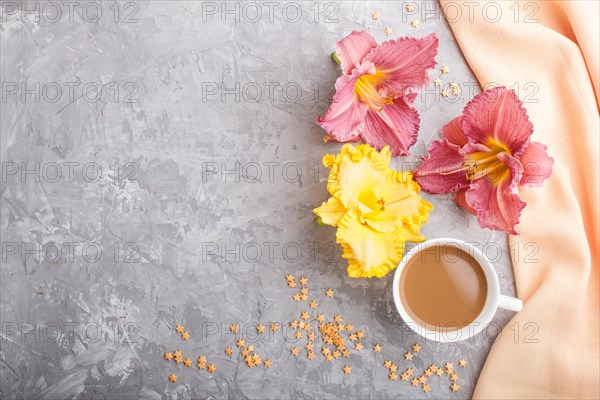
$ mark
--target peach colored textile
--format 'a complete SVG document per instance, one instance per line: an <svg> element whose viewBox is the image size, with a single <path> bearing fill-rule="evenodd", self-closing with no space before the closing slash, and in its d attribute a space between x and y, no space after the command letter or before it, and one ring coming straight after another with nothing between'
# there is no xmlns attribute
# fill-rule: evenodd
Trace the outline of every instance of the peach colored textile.
<svg viewBox="0 0 600 400"><path fill-rule="evenodd" d="M473 397L496 399L519 398L600 398L599 343L599 227L598 223L599 187L599 113L598 104L599 82L599 1L524 1L518 4L519 14L515 23L515 1L479 1L441 0L442 6L468 63L483 86L492 83L517 88L535 128L532 140L548 144L548 152L555 160L553 175L539 188L522 188L521 193L528 206L523 211L519 228L522 235L509 237L518 295L525 303L522 312L518 313L502 332L500 339L494 344L480 376ZM537 342L529 343L525 336L535 328L530 322L540 327L533 337ZM525 21L525 17L533 12L538 22ZM502 13L499 21L491 23L499 7ZM462 8L462 17L457 19L456 6ZM532 259L527 258L535 249L539 249ZM514 336L518 322L519 338ZM471 22L468 6L473 10Z"/></svg>

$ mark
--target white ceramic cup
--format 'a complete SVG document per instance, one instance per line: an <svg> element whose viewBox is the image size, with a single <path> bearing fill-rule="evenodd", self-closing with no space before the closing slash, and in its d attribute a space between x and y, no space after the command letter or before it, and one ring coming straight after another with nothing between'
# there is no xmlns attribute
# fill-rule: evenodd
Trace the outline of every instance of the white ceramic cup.
<svg viewBox="0 0 600 400"><path fill-rule="evenodd" d="M498 278L492 264L482 252L472 245L461 240L449 238L440 238L426 241L417 245L412 249L405 253L395 272L392 289L395 305L400 315L409 328L423 337L439 342L458 342L473 337L482 331L491 321L498 308L501 308L517 312L522 309L522 301L512 297L501 295ZM427 329L424 324L417 323L410 317L401 299L400 290L400 282L402 273L408 262L413 256L421 251L434 246L450 246L461 249L474 258L479 264L484 272L487 283L487 295L485 305L477 318L468 325L461 328L453 327L441 328L435 331Z"/></svg>

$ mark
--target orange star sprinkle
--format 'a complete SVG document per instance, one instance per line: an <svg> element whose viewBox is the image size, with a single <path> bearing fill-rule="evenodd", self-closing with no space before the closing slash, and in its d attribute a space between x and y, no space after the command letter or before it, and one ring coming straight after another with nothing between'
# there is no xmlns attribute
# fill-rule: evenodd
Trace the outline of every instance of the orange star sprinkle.
<svg viewBox="0 0 600 400"><path fill-rule="evenodd" d="M304 276L300 278L299 281L302 286L306 286L308 283L308 279Z"/></svg>
<svg viewBox="0 0 600 400"><path fill-rule="evenodd" d="M334 321L337 323L342 323L343 321L342 317L339 315L334 315Z"/></svg>
<svg viewBox="0 0 600 400"><path fill-rule="evenodd" d="M445 372L441 369L437 369L435 373L438 376L442 376L444 373Z"/></svg>
<svg viewBox="0 0 600 400"><path fill-rule="evenodd" d="M393 373L397 372L397 367L396 365L392 363L389 367L390 372L395 372Z"/></svg>
<svg viewBox="0 0 600 400"><path fill-rule="evenodd" d="M396 376L398 375L392 372L388 375L389 379L389 380L394 381L396 381L398 376Z"/></svg>
<svg viewBox="0 0 600 400"><path fill-rule="evenodd" d="M231 347L227 347L225 350L225 354L229 356L233 355L232 354L232 350Z"/></svg>
<svg viewBox="0 0 600 400"><path fill-rule="evenodd" d="M274 332L278 330L279 328L279 324L277 323L271 323L270 328L270 330Z"/></svg>
<svg viewBox="0 0 600 400"><path fill-rule="evenodd" d="M376 352L381 352L382 348L378 343L373 346L373 351Z"/></svg>
<svg viewBox="0 0 600 400"><path fill-rule="evenodd" d="M300 350L296 347L295 346L292 350L291 348L291 353L293 356L297 356L299 354Z"/></svg>
<svg viewBox="0 0 600 400"><path fill-rule="evenodd" d="M240 339L236 342L236 346L239 347L243 347L244 345L244 340Z"/></svg>
<svg viewBox="0 0 600 400"><path fill-rule="evenodd" d="M429 385L427 384L423 384L423 387L422 388L423 392L427 393L431 390Z"/></svg>
<svg viewBox="0 0 600 400"><path fill-rule="evenodd" d="M307 358L311 360L312 360L316 357L315 356L314 352L311 351L307 353Z"/></svg>
<svg viewBox="0 0 600 400"><path fill-rule="evenodd" d="M267 368L270 368L272 364L271 360L270 359L266 359L264 362L264 366Z"/></svg>
<svg viewBox="0 0 600 400"><path fill-rule="evenodd" d="M231 332L236 333L238 332L238 326L236 324L232 324L229 328Z"/></svg>
<svg viewBox="0 0 600 400"><path fill-rule="evenodd" d="M410 375L407 373L405 372L401 374L401 378L403 381L407 381L409 379Z"/></svg>
<svg viewBox="0 0 600 400"><path fill-rule="evenodd" d="M417 343L415 343L412 347L413 352L417 353L421 350L421 346Z"/></svg>
<svg viewBox="0 0 600 400"><path fill-rule="evenodd" d="M304 311L301 313L301 317L303 320L307 320L309 319L309 315L308 312Z"/></svg>
<svg viewBox="0 0 600 400"><path fill-rule="evenodd" d="M188 332L185 332L181 334L181 336L182 340L186 341L188 340L190 336Z"/></svg>
<svg viewBox="0 0 600 400"><path fill-rule="evenodd" d="M389 360L385 360L387 361L384 361L383 365L385 366L383 367L389 368L392 364L393 363Z"/></svg>
<svg viewBox="0 0 600 400"><path fill-rule="evenodd" d="M318 314L316 318L317 321L321 323L325 322L324 321L324 315L322 314Z"/></svg>
<svg viewBox="0 0 600 400"><path fill-rule="evenodd" d="M351 331L353 330L353 325L352 325L348 323L347 325L346 323L346 330L350 332Z"/></svg>
<svg viewBox="0 0 600 400"><path fill-rule="evenodd" d="M418 379L419 382L423 384L426 384L427 380L428 379L424 376L420 376Z"/></svg>
<svg viewBox="0 0 600 400"><path fill-rule="evenodd" d="M308 342L305 347L307 351L311 351L313 350L313 346L314 346L312 342Z"/></svg>
<svg viewBox="0 0 600 400"><path fill-rule="evenodd" d="M169 361L171 361L173 358L173 356L171 352L167 352L169 353L165 353L164 358Z"/></svg>
<svg viewBox="0 0 600 400"><path fill-rule="evenodd" d="M294 301L295 301L299 302L301 299L301 295L298 293L296 293L296 294L292 296Z"/></svg>
<svg viewBox="0 0 600 400"><path fill-rule="evenodd" d="M291 274L285 276L286 281L290 281L295 279L293 275Z"/></svg>
<svg viewBox="0 0 600 400"><path fill-rule="evenodd" d="M177 378L175 374L171 373L168 377L171 382L175 383L177 380Z"/></svg>
<svg viewBox="0 0 600 400"><path fill-rule="evenodd" d="M467 360L464 359L464 358L459 360L459 366L462 367L466 367L468 364Z"/></svg>
<svg viewBox="0 0 600 400"><path fill-rule="evenodd" d="M186 367L190 367L192 363L191 359L187 358L183 361L183 363Z"/></svg>
<svg viewBox="0 0 600 400"><path fill-rule="evenodd" d="M404 355L406 361L407 360L412 360L413 358L413 354L409 352Z"/></svg>
<svg viewBox="0 0 600 400"><path fill-rule="evenodd" d="M175 358L183 356L182 355L182 354L180 350L178 350L173 353L173 354Z"/></svg>
<svg viewBox="0 0 600 400"><path fill-rule="evenodd" d="M298 339L299 339L303 336L302 335L301 331L297 331L294 336Z"/></svg>
<svg viewBox="0 0 600 400"><path fill-rule="evenodd" d="M310 332L307 336L308 340L313 341L315 340L315 334L311 332L311 334Z"/></svg>
<svg viewBox="0 0 600 400"><path fill-rule="evenodd" d="M311 309L316 309L318 305L318 303L314 300L310 302L309 305Z"/></svg>
<svg viewBox="0 0 600 400"><path fill-rule="evenodd" d="M460 386L455 383L453 383L450 387L453 393L454 392L458 392L460 387Z"/></svg>
<svg viewBox="0 0 600 400"><path fill-rule="evenodd" d="M212 364L208 364L207 369L208 372L210 373L214 373L216 371L216 367Z"/></svg>
<svg viewBox="0 0 600 400"><path fill-rule="evenodd" d="M454 382L458 380L459 378L457 374L453 373L452 372L450 379L450 380Z"/></svg>
<svg viewBox="0 0 600 400"><path fill-rule="evenodd" d="M351 367L350 366L346 364L343 368L344 375L345 374L350 374L351 370Z"/></svg>
<svg viewBox="0 0 600 400"><path fill-rule="evenodd" d="M293 281L289 281L287 282L288 286L288 287L293 288L297 287L296 286L296 283L292 280Z"/></svg>
<svg viewBox="0 0 600 400"><path fill-rule="evenodd" d="M363 349L363 345L359 342L355 344L357 345L355 346L356 350L359 350Z"/></svg>
<svg viewBox="0 0 600 400"><path fill-rule="evenodd" d="M419 381L417 378L415 378L411 380L411 385L414 386L418 386L420 382Z"/></svg>
<svg viewBox="0 0 600 400"><path fill-rule="evenodd" d="M325 291L326 297L328 297L332 298L334 294L334 290L330 288L329 289Z"/></svg>
<svg viewBox="0 0 600 400"><path fill-rule="evenodd" d="M346 349L344 349L343 351L342 349L342 354L344 358L346 358L350 357L350 351Z"/></svg>
<svg viewBox="0 0 600 400"><path fill-rule="evenodd" d="M261 324L260 324L256 327L257 333L264 333L265 330L265 326Z"/></svg>
<svg viewBox="0 0 600 400"><path fill-rule="evenodd" d="M182 333L184 329L185 328L181 325L178 325L175 327L175 331L178 333Z"/></svg>

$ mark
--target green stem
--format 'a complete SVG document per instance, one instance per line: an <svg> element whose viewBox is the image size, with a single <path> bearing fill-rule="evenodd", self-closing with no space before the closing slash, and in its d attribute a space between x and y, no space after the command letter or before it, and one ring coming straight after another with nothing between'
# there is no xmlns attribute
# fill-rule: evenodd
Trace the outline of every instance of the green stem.
<svg viewBox="0 0 600 400"><path fill-rule="evenodd" d="M338 57L335 51L333 52L332 53L332 58L337 64L341 65L342 62L341 61Z"/></svg>

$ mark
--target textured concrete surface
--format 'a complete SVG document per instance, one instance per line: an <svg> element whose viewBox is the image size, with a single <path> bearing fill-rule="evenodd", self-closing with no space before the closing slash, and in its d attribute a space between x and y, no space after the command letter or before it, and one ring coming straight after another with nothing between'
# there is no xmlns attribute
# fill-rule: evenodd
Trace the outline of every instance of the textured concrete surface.
<svg viewBox="0 0 600 400"><path fill-rule="evenodd" d="M395 36L437 33L441 43L437 62L451 67L443 82L458 81L463 95L451 100L442 98L433 86L415 102L422 118L419 140L410 157L393 160L398 169L426 154L427 144L439 137L439 127L458 114L477 86L435 2L415 2L421 25L414 30L401 2L259 2L263 15L245 3L149 1L47 3L3 1L2 5L1 46L2 107L1 120L1 228L2 242L1 289L0 398L51 398L469 398L496 332L511 316L506 311L496 314L494 329L461 344L438 344L417 339L405 328L394 307L390 287L393 274L379 280L349 280L331 227L315 226L311 210L327 198L320 158L340 145L321 143L324 132L314 121L327 110L339 69L329 58L335 42L354 29L368 29L379 41L387 39L382 29L392 27ZM283 275L308 276L311 291L325 315L339 314L366 333L365 349L346 360L352 367L352 374L343 376L341 360L329 364L319 355L314 362L288 354L295 341L283 331L254 338L254 324L295 320L306 305L292 302ZM423 232L430 238L450 236L474 241L494 260L504 294L514 293L506 236L480 229L474 219L458 209L449 196L425 196L436 206ZM400 366L424 367L431 363L456 362L464 356L470 365L459 373L461 392L451 394L448 379L432 380L432 392L427 395L405 382L388 380L382 361L390 358ZM224 328L235 321L245 328L243 335L273 367L248 369L237 353L231 359L222 352L235 338ZM161 355L176 348L194 360L203 353L218 369L213 375L165 362ZM424 347L412 363L402 361L402 356L415 341ZM184 343L172 329L181 322L192 337ZM334 299L326 299L322 291L331 286L335 291ZM369 350L376 341L384 347L379 355ZM176 384L167 381L171 371L180 376ZM381 12L381 21L370 20L373 10Z"/></svg>

